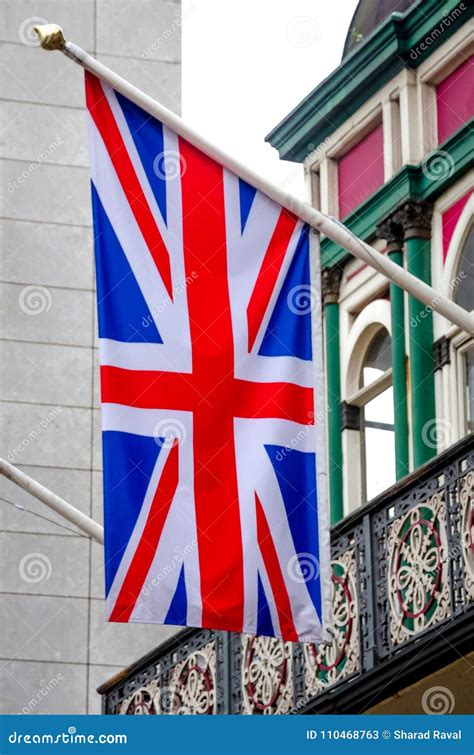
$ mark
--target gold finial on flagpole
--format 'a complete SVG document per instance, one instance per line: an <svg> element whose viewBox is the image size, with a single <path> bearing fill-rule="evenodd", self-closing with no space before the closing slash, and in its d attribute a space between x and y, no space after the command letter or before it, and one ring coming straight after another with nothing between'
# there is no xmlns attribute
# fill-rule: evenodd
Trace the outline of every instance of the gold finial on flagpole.
<svg viewBox="0 0 474 755"><path fill-rule="evenodd" d="M33 27L39 38L42 48L48 50L59 50L63 48L66 41L61 27L56 24L45 24L43 25L37 25Z"/></svg>

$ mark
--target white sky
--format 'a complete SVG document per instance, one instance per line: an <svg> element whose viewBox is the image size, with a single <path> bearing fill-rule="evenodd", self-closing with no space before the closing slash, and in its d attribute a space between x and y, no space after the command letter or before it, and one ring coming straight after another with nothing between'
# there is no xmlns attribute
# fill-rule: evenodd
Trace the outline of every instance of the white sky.
<svg viewBox="0 0 474 755"><path fill-rule="evenodd" d="M320 82L339 64L345 36L358 0L207 0L182 0L183 26L183 91L182 116L203 135L258 172L299 196L304 196L302 167L279 159L277 151L264 142L265 135Z"/></svg>

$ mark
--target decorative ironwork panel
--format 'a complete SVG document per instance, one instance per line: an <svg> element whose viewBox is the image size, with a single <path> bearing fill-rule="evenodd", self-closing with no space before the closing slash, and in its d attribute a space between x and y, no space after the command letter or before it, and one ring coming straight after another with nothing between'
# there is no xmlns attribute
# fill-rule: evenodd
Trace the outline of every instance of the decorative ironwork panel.
<svg viewBox="0 0 474 755"><path fill-rule="evenodd" d="M133 675L127 676L125 680L118 684L107 696L105 700L104 712L108 714L149 715L155 715L160 711L155 706L159 682L159 665L154 663Z"/></svg>
<svg viewBox="0 0 474 755"><path fill-rule="evenodd" d="M122 715L156 715L161 712L160 693L159 683L157 679L154 679L137 690L130 695L121 702L118 713Z"/></svg>
<svg viewBox="0 0 474 755"><path fill-rule="evenodd" d="M463 611L472 600L473 569L472 540L472 493L474 460L472 450L472 439L466 438L457 451L449 451L434 460L419 479L414 475L401 487L402 493L397 495L397 486L380 497L380 502L371 516L371 530L374 547L374 568L377 627L377 654L379 661L401 645L412 640L436 625Z"/></svg>
<svg viewBox="0 0 474 755"><path fill-rule="evenodd" d="M304 659L305 695L309 699L328 687L360 670L360 647L358 623L355 550L351 549L332 561L332 585L333 627L334 638L330 644L318 645L309 642L303 646Z"/></svg>
<svg viewBox="0 0 474 755"><path fill-rule="evenodd" d="M158 663L153 663L147 670L139 672L113 691L107 699L106 712L130 715L154 715L213 714L223 712L223 637L222 633L203 630L175 646L170 652L163 654Z"/></svg>
<svg viewBox="0 0 474 755"><path fill-rule="evenodd" d="M271 715L288 713L293 706L293 643L285 642L270 637L255 637L248 635L242 635L242 665L241 669L242 697L242 713L247 714L258 714Z"/></svg>
<svg viewBox="0 0 474 755"><path fill-rule="evenodd" d="M201 649L191 653L182 661L173 667L170 676L168 713L173 714L216 714L216 642L212 641ZM160 696L162 700L164 696L162 691Z"/></svg>
<svg viewBox="0 0 474 755"><path fill-rule="evenodd" d="M393 645L397 645L448 617L451 607L448 577L446 522L446 509L441 494L437 494L424 504L411 508L407 514L396 519L388 528L388 570L390 617L390 637Z"/></svg>
<svg viewBox="0 0 474 755"><path fill-rule="evenodd" d="M470 471L461 481L459 495L459 500L461 509L462 527L462 538L461 543L464 568L464 582L465 598L468 603L474 601L474 471Z"/></svg>

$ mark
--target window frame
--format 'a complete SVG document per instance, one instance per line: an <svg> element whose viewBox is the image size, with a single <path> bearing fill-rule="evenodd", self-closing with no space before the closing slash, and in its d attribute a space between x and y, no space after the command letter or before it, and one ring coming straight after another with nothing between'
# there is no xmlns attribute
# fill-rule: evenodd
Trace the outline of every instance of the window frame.
<svg viewBox="0 0 474 755"><path fill-rule="evenodd" d="M437 418L439 427L438 438L438 452L442 451L467 434L467 421L465 401L465 352L474 341L470 334L435 313L434 323L435 329L435 338L446 337L449 341L449 362L436 372ZM456 288L451 284L458 274L467 240L474 222L474 192L466 203L460 216L449 245L443 267L440 269L441 262L436 267L435 283L437 280L439 289L451 300L455 300ZM450 206L469 189L463 180L454 192L449 192L437 209L436 215L440 219L445 209ZM435 248L434 255L441 255L441 248ZM460 387L455 391L451 390L453 385ZM441 229L440 220L437 224L437 229Z"/></svg>
<svg viewBox="0 0 474 755"><path fill-rule="evenodd" d="M364 415L366 406L373 400L393 386L392 374L392 367L386 370L377 378L368 385L361 388L349 398L349 403L359 407L360 413L360 428L359 432L360 444L360 478L361 484L360 488L361 506L369 500L367 490L368 486L367 479L367 456L366 433L367 422ZM388 334L389 339L391 340L391 333L382 325L379 327L373 328L369 327L371 334L362 356L358 375L359 379L364 363L365 358L374 340L381 331L385 330ZM393 430L395 430L395 421L393 424ZM357 375L354 373L353 378Z"/></svg>
<svg viewBox="0 0 474 755"><path fill-rule="evenodd" d="M361 412L366 403L392 385L392 368L388 370L370 385L360 388L359 383L360 373L366 353L378 331L385 329L392 338L390 303L387 299L375 299L362 309L353 322L349 330L348 337L344 341L345 361L341 365L343 379L341 387L342 399L348 403L359 407ZM345 516L366 503L365 497L365 442L362 424L360 430L347 429L342 430L344 511ZM379 276L374 276L374 284Z"/></svg>
<svg viewBox="0 0 474 755"><path fill-rule="evenodd" d="M418 71L419 88L418 107L418 115L422 130L423 153L427 154L439 146L438 132L436 86L458 67L474 50L474 44L472 30L469 26L464 25L419 66Z"/></svg>

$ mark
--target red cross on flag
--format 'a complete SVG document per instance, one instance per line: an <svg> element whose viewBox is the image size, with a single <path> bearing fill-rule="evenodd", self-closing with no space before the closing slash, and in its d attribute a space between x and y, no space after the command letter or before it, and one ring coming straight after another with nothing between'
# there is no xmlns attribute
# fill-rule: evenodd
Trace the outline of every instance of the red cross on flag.
<svg viewBox="0 0 474 755"><path fill-rule="evenodd" d="M110 621L182 625L273 636L295 641L322 641L328 621L329 581L329 535L325 486L324 393L322 378L321 316L315 240L303 221L94 75L86 73L86 93L89 116L101 372L107 609Z"/></svg>

